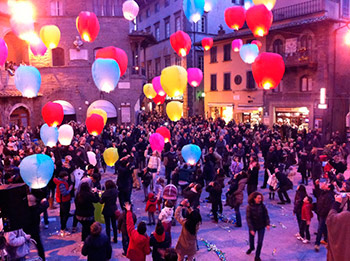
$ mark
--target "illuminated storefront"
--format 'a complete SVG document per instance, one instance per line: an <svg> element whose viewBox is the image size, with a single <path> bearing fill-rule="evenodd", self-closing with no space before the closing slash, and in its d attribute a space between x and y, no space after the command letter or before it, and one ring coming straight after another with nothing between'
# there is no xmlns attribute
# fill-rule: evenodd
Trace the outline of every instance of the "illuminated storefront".
<svg viewBox="0 0 350 261"><path fill-rule="evenodd" d="M275 122L279 124L294 124L298 126L302 129L303 128L309 129L309 113L310 113L307 107L286 108L276 107L275 110Z"/></svg>

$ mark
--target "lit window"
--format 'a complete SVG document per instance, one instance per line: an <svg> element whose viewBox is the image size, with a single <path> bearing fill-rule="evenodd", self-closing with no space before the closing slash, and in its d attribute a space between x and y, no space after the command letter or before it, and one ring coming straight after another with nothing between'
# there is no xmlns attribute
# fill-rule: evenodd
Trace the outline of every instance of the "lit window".
<svg viewBox="0 0 350 261"><path fill-rule="evenodd" d="M170 36L170 19L169 17L165 19L164 18L165 26L165 38L169 38Z"/></svg>
<svg viewBox="0 0 350 261"><path fill-rule="evenodd" d="M307 92L312 91L312 80L309 76L305 75L300 78L300 90L303 92Z"/></svg>
<svg viewBox="0 0 350 261"><path fill-rule="evenodd" d="M63 14L63 9L62 2L60 1L51 1L51 16L62 16Z"/></svg>
<svg viewBox="0 0 350 261"><path fill-rule="evenodd" d="M176 31L181 30L181 21L180 16L179 16L175 18L175 32L178 32Z"/></svg>

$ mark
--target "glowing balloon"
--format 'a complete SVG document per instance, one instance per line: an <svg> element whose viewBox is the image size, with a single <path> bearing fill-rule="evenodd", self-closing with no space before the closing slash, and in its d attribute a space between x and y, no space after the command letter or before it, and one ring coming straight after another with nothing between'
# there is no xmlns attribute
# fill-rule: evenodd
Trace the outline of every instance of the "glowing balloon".
<svg viewBox="0 0 350 261"><path fill-rule="evenodd" d="M155 98L157 94L153 87L154 86L150 83L146 84L143 87L143 91L146 97L150 99L154 98L154 96Z"/></svg>
<svg viewBox="0 0 350 261"><path fill-rule="evenodd" d="M259 88L267 89L272 89L277 87L283 77L285 70L285 65L282 56L276 53L263 52L257 57L252 65L252 70L253 76Z"/></svg>
<svg viewBox="0 0 350 261"><path fill-rule="evenodd" d="M243 40L241 39L234 39L232 42L232 48L234 52L239 52L241 48L243 45Z"/></svg>
<svg viewBox="0 0 350 261"><path fill-rule="evenodd" d="M243 27L246 17L246 10L241 6L232 6L234 7L230 7L225 10L225 21L228 27L234 30L238 30Z"/></svg>
<svg viewBox="0 0 350 261"><path fill-rule="evenodd" d="M246 63L251 64L255 61L256 58L259 54L259 50L257 45L253 44L245 44L241 47L240 52L240 56L242 60Z"/></svg>
<svg viewBox="0 0 350 261"><path fill-rule="evenodd" d="M97 114L93 114L90 116L86 118L85 124L89 134L96 136L102 133L104 126L104 121L103 117Z"/></svg>
<svg viewBox="0 0 350 261"><path fill-rule="evenodd" d="M205 2L204 0L183 0L183 7L184 13L188 20L195 23L199 21L204 12Z"/></svg>
<svg viewBox="0 0 350 261"><path fill-rule="evenodd" d="M125 51L119 48L111 46L107 47L97 50L96 55L96 59L101 58L113 59L118 63L120 70L120 76L123 76L125 73L127 69L128 63L128 57Z"/></svg>
<svg viewBox="0 0 350 261"><path fill-rule="evenodd" d="M118 160L119 158L118 149L114 148L109 148L104 151L103 156L105 163L109 166L114 166L114 165Z"/></svg>
<svg viewBox="0 0 350 261"><path fill-rule="evenodd" d="M262 44L259 40L254 40L250 43L253 44L254 44L258 46L259 52L261 50Z"/></svg>
<svg viewBox="0 0 350 261"><path fill-rule="evenodd" d="M20 167L20 174L23 180L30 188L35 189L40 189L46 187L48 183L51 179L53 175L54 169L54 163L52 159L48 156L43 154L36 154L25 157L20 164L19 169Z"/></svg>
<svg viewBox="0 0 350 261"><path fill-rule="evenodd" d="M202 47L203 47L205 51L207 51L211 49L213 45L213 39L211 38L203 38L201 42L202 43Z"/></svg>
<svg viewBox="0 0 350 261"><path fill-rule="evenodd" d="M61 104L52 102L47 102L43 107L41 112L42 114L42 116L46 124L50 127L55 127L61 124L63 120L64 116L63 106Z"/></svg>
<svg viewBox="0 0 350 261"><path fill-rule="evenodd" d="M161 82L161 78L162 77L158 76L154 78L153 77L152 84L153 88L156 93L160 96L164 96L164 98L166 94L163 88L162 87Z"/></svg>
<svg viewBox="0 0 350 261"><path fill-rule="evenodd" d="M171 139L171 134L168 128L163 126L161 127L159 127L156 131L156 133L159 133L164 139L165 143L168 143Z"/></svg>
<svg viewBox="0 0 350 261"><path fill-rule="evenodd" d="M59 141L61 145L67 146L70 145L74 135L74 131L72 127L70 125L66 124L65 124L61 126L60 126L58 130L58 141Z"/></svg>
<svg viewBox="0 0 350 261"><path fill-rule="evenodd" d="M204 9L205 12L209 12L214 8L217 3L217 0L205 0L205 4Z"/></svg>
<svg viewBox="0 0 350 261"><path fill-rule="evenodd" d="M162 96L161 97L158 93L156 96L156 97L153 98L153 101L156 105L160 105L164 103L165 101L166 95Z"/></svg>
<svg viewBox="0 0 350 261"><path fill-rule="evenodd" d="M167 104L166 109L167 116L168 116L170 120L175 122L181 119L181 118L183 114L183 105L181 102L177 101L172 101Z"/></svg>
<svg viewBox="0 0 350 261"><path fill-rule="evenodd" d="M43 142L46 145L44 146L52 147L56 146L58 139L58 132L57 127L50 127L46 124L44 124L40 129L40 137Z"/></svg>
<svg viewBox="0 0 350 261"><path fill-rule="evenodd" d="M246 19L247 24L250 29L255 37L262 37L267 35L272 24L273 20L273 16L272 12L267 9L265 5L256 5L254 6L253 6L247 10Z"/></svg>
<svg viewBox="0 0 350 261"><path fill-rule="evenodd" d="M93 12L83 11L82 10L76 20L76 27L83 41L88 42L93 42L96 38L98 35L100 28L99 22L96 16Z"/></svg>
<svg viewBox="0 0 350 261"><path fill-rule="evenodd" d="M39 71L35 67L29 66L20 66L15 72L15 85L17 89L21 92L23 97L32 98L32 97L36 97L40 89L41 81L41 76Z"/></svg>
<svg viewBox="0 0 350 261"><path fill-rule="evenodd" d="M40 30L40 38L47 48L52 49L57 47L59 43L61 35L61 33L58 27L54 25L44 25Z"/></svg>
<svg viewBox="0 0 350 261"><path fill-rule="evenodd" d="M201 70L198 68L188 68L187 71L188 79L188 83L193 87L198 87L200 84L203 78L203 74Z"/></svg>
<svg viewBox="0 0 350 261"><path fill-rule="evenodd" d="M6 62L8 54L8 48L6 43L1 37L0 40L0 66L4 65L5 61Z"/></svg>
<svg viewBox="0 0 350 261"><path fill-rule="evenodd" d="M253 1L255 5L259 5L261 4L265 5L267 9L271 11L275 5L276 4L276 0L253 0Z"/></svg>
<svg viewBox="0 0 350 261"><path fill-rule="evenodd" d="M177 97L183 95L183 93L187 86L187 71L183 67L174 65L175 66L170 66L162 70L161 77L161 85L163 89L169 97Z"/></svg>
<svg viewBox="0 0 350 261"><path fill-rule="evenodd" d="M244 0L244 8L247 10L254 5L253 0Z"/></svg>
<svg viewBox="0 0 350 261"><path fill-rule="evenodd" d="M184 57L189 54L191 48L192 42L190 36L186 33L180 30L171 35L170 37L170 41L171 45L174 50L180 57Z"/></svg>
<svg viewBox="0 0 350 261"><path fill-rule="evenodd" d="M87 153L89 164L94 165L92 166L96 166L97 162L96 155L94 152L90 151L87 152Z"/></svg>
<svg viewBox="0 0 350 261"><path fill-rule="evenodd" d="M131 0L128 0L124 2L122 8L124 18L130 21L133 21L137 16L139 11L139 7L137 3L135 1Z"/></svg>
<svg viewBox="0 0 350 261"><path fill-rule="evenodd" d="M93 64L92 67L92 76L95 84L99 90L108 93L114 90L116 87L119 81L120 77L120 69L118 64L115 60L111 59L96 59Z"/></svg>
<svg viewBox="0 0 350 261"><path fill-rule="evenodd" d="M183 147L181 151L181 154L186 163L190 164L191 165L195 165L199 160L201 156L201 150L199 146L192 144L188 144Z"/></svg>
<svg viewBox="0 0 350 261"><path fill-rule="evenodd" d="M91 116L93 114L97 114L103 117L104 121L104 126L107 122L108 117L106 111L102 110L104 109L94 108L96 109L88 110L87 113L87 117Z"/></svg>
<svg viewBox="0 0 350 261"><path fill-rule="evenodd" d="M157 152L161 153L163 149L165 144L163 136L158 133L153 133L149 138L150 146L151 144L151 149L154 151L159 151Z"/></svg>
<svg viewBox="0 0 350 261"><path fill-rule="evenodd" d="M39 42L37 43L30 43L30 49L34 56L41 56L45 55L46 51L47 51L47 47L46 46L39 37Z"/></svg>

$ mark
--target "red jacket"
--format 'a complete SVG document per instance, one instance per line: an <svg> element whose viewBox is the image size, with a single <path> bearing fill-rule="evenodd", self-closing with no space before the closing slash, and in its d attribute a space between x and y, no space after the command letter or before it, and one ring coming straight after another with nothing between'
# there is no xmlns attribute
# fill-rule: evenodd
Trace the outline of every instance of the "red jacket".
<svg viewBox="0 0 350 261"><path fill-rule="evenodd" d="M146 255L150 254L151 249L150 248L150 240L148 236L139 234L137 230L135 230L134 222L133 220L131 211L128 211L126 220L127 228L128 235L130 240L127 252L127 258L128 258L132 261L145 261L146 259Z"/></svg>
<svg viewBox="0 0 350 261"><path fill-rule="evenodd" d="M148 198L146 205L145 211L148 212L152 213L156 212L157 208L156 206L157 204L157 199L155 198L153 193L149 193Z"/></svg>
<svg viewBox="0 0 350 261"><path fill-rule="evenodd" d="M310 203L305 203L304 201L302 208L301 219L305 221L311 221L312 216L313 218L312 208L312 204Z"/></svg>
<svg viewBox="0 0 350 261"><path fill-rule="evenodd" d="M69 194L65 196L61 196L61 192L59 188L60 184L64 184L67 191L69 188L69 186L67 182L66 181L55 178L53 180L56 185L56 202L59 203L63 202L67 202L71 200L71 195Z"/></svg>

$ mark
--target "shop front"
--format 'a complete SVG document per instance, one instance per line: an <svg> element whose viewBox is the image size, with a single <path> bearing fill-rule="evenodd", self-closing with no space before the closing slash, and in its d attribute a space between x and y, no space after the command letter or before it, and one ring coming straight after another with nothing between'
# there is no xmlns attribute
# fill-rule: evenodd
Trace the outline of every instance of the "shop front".
<svg viewBox="0 0 350 261"><path fill-rule="evenodd" d="M226 123L230 122L233 118L234 113L233 112L234 107L233 104L215 104L211 103L213 104L208 104L209 108L208 114L207 117L215 119L220 117L220 118L224 119Z"/></svg>
<svg viewBox="0 0 350 261"><path fill-rule="evenodd" d="M252 124L253 125L260 123L262 121L263 109L262 107L255 107L257 106L251 107L253 106L238 105L236 109L235 108L234 118L237 123L241 122L244 123L248 122Z"/></svg>
<svg viewBox="0 0 350 261"><path fill-rule="evenodd" d="M275 121L273 122L280 124L289 124L293 125L293 124L297 125L301 129L305 128L308 129L309 125L310 113L307 107L300 107L288 108L276 107L275 110Z"/></svg>

